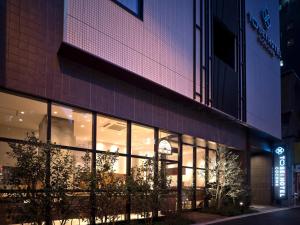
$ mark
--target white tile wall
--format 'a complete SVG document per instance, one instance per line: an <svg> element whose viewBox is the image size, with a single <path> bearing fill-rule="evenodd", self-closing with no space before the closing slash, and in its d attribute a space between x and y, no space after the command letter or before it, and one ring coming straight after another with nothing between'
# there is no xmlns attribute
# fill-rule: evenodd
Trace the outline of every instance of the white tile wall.
<svg viewBox="0 0 300 225"><path fill-rule="evenodd" d="M110 0L66 0L65 8L66 18L64 30L64 41L92 54L109 61L137 74L138 75L144 77L191 98L193 97L193 8L193 0L144 0L144 18L141 20L132 15L114 3Z"/></svg>

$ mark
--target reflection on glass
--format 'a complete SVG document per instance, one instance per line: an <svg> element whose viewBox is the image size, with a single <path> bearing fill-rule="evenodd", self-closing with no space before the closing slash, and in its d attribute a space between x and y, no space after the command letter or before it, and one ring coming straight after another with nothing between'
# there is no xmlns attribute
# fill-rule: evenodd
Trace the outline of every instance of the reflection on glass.
<svg viewBox="0 0 300 225"><path fill-rule="evenodd" d="M133 12L137 14L139 14L139 1L141 0L115 0Z"/></svg>
<svg viewBox="0 0 300 225"><path fill-rule="evenodd" d="M197 169L196 172L196 187L199 188L205 187L205 170L203 170Z"/></svg>
<svg viewBox="0 0 300 225"><path fill-rule="evenodd" d="M52 107L51 132L51 136L52 142L60 145L71 146L86 148L91 148L92 140L92 114L84 111L72 108L62 106L53 104Z"/></svg>
<svg viewBox="0 0 300 225"><path fill-rule="evenodd" d="M0 92L0 137L3 137L17 139L25 139L28 132L30 135L33 131L38 138L42 141L46 141L47 121L47 104L43 102L33 100L13 95Z"/></svg>
<svg viewBox="0 0 300 225"><path fill-rule="evenodd" d="M193 186L193 169L189 168L187 168L183 167L182 170L182 188L192 188Z"/></svg>
<svg viewBox="0 0 300 225"><path fill-rule="evenodd" d="M167 151L159 151L159 155L160 159L165 159L178 161L178 154L179 150L178 139L178 135L176 134L171 133L162 131L159 131L159 143L164 140L168 142L171 146L171 152Z"/></svg>
<svg viewBox="0 0 300 225"><path fill-rule="evenodd" d="M183 145L182 149L183 149L182 157L183 157L182 165L185 166L189 167L193 167L193 147L189 145Z"/></svg>
<svg viewBox="0 0 300 225"><path fill-rule="evenodd" d="M205 168L205 149L201 148L197 148L197 160L196 167L199 168Z"/></svg>
<svg viewBox="0 0 300 225"><path fill-rule="evenodd" d="M154 155L154 129L143 126L132 124L132 134L131 141L132 139L131 148L131 154L133 155L137 155L149 157L153 157Z"/></svg>
<svg viewBox="0 0 300 225"><path fill-rule="evenodd" d="M108 151L113 152L126 153L126 141L127 129L127 125L126 121L116 119L109 117L98 115L97 118L97 138L96 149L102 151Z"/></svg>

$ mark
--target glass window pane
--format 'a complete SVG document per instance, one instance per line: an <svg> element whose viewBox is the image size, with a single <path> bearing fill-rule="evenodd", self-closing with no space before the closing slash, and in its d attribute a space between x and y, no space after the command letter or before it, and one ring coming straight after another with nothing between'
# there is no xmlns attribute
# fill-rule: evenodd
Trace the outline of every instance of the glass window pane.
<svg viewBox="0 0 300 225"><path fill-rule="evenodd" d="M69 189L78 189L85 190L89 189L89 178L91 174L91 166L92 154L89 152L78 151L61 149L59 153L56 157L52 157L51 162L52 163L54 163L58 161L63 159L63 157L70 159L71 159L71 163L72 171L70 171L72 175L70 177L68 181ZM53 168L51 168L51 177L52 179L53 172ZM66 163L65 166L69 166Z"/></svg>
<svg viewBox="0 0 300 225"><path fill-rule="evenodd" d="M189 189L187 188L192 188L193 186L193 169L189 168L187 168L183 167L182 170L182 188Z"/></svg>
<svg viewBox="0 0 300 225"><path fill-rule="evenodd" d="M117 2L118 2L130 10L137 14L139 14L139 1L141 0L117 0Z"/></svg>
<svg viewBox="0 0 300 225"><path fill-rule="evenodd" d="M97 141L96 148L97 150L114 152L125 153L126 153L126 147L127 129L127 125L126 121L120 120L114 118L106 117L101 115L97 115Z"/></svg>
<svg viewBox="0 0 300 225"><path fill-rule="evenodd" d="M4 142L0 142L0 189L8 188L9 190L12 186L9 184L11 183L13 171L16 165L16 160L10 156L9 157L8 152L11 152L11 148L9 147L8 143Z"/></svg>
<svg viewBox="0 0 300 225"><path fill-rule="evenodd" d="M170 180L170 187L173 188L177 188L177 184L178 170L178 164L177 162L165 161L164 160L159 162L160 163L159 167L161 171L161 173L166 174L166 175Z"/></svg>
<svg viewBox="0 0 300 225"><path fill-rule="evenodd" d="M34 132L36 136L42 141L46 141L47 123L47 104L43 102L33 100L13 95L0 92L0 136L3 137L17 139L26 139L27 133L32 134L30 133Z"/></svg>
<svg viewBox="0 0 300 225"><path fill-rule="evenodd" d="M169 150L168 148L167 150L163 149L159 149L159 156L161 159L165 159L178 161L178 154L179 150L178 139L178 135L176 134L171 133L162 131L159 131L159 145L163 140L163 142L167 143L165 142L169 143L171 149Z"/></svg>
<svg viewBox="0 0 300 225"><path fill-rule="evenodd" d="M182 208L185 209L192 209L193 192L193 189L189 188L191 189L183 189L182 192Z"/></svg>
<svg viewBox="0 0 300 225"><path fill-rule="evenodd" d="M216 164L216 151L212 150L209 150L209 167L210 171L208 175L209 175L209 182L215 182L216 180L216 176L215 172L217 171L212 170L215 168Z"/></svg>
<svg viewBox="0 0 300 225"><path fill-rule="evenodd" d="M112 169L116 176L116 178L119 178L124 181L126 176L126 157L117 155L115 159L116 161L113 163L112 168ZM103 170L103 166L101 170L100 166L101 168L101 165L105 165L104 164L100 164L99 157L102 157L99 155L103 155L103 154L103 153L98 153L97 154L96 167L97 171L99 171ZM108 153L104 153L105 155L106 154Z"/></svg>
<svg viewBox="0 0 300 225"><path fill-rule="evenodd" d="M177 209L177 192L173 191L169 191L161 194L159 208L158 212L158 216L166 216L170 215L170 212L174 212L175 213Z"/></svg>
<svg viewBox="0 0 300 225"><path fill-rule="evenodd" d="M201 190L196 190L196 208L202 208L204 207L205 191L204 189L199 189Z"/></svg>
<svg viewBox="0 0 300 225"><path fill-rule="evenodd" d="M199 147L205 148L206 146L206 141L205 140L200 138L196 138L196 145Z"/></svg>
<svg viewBox="0 0 300 225"><path fill-rule="evenodd" d="M209 168L212 169L215 167L216 163L216 151L212 150L209 150L209 161L208 159L209 163L208 161L209 165Z"/></svg>
<svg viewBox="0 0 300 225"><path fill-rule="evenodd" d="M52 107L51 132L52 130L51 136L52 142L61 145L78 147L85 148L91 148L92 144L92 114L85 111L80 110L73 108L66 107L54 104Z"/></svg>
<svg viewBox="0 0 300 225"><path fill-rule="evenodd" d="M192 136L186 135L182 135L182 142L185 144L194 145L194 138Z"/></svg>
<svg viewBox="0 0 300 225"><path fill-rule="evenodd" d="M196 167L199 168L205 168L205 149L201 148L197 148L197 160Z"/></svg>
<svg viewBox="0 0 300 225"><path fill-rule="evenodd" d="M142 156L153 157L154 155L154 129L143 126L132 124L132 137L131 142L132 140L131 147L131 154L134 155L138 155Z"/></svg>
<svg viewBox="0 0 300 225"><path fill-rule="evenodd" d="M182 158L183 156L182 166L193 167L193 146L187 145L183 145L183 151Z"/></svg>
<svg viewBox="0 0 300 225"><path fill-rule="evenodd" d="M196 187L199 188L205 187L205 170L201 170L197 169L196 174Z"/></svg>
<svg viewBox="0 0 300 225"><path fill-rule="evenodd" d="M144 165L144 164L148 159L139 158L131 157L131 168L138 167L140 167Z"/></svg>

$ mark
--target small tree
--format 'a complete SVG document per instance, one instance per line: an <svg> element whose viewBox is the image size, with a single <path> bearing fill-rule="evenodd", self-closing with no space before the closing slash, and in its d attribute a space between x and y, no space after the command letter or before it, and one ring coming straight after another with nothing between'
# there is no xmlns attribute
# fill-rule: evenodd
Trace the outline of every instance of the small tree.
<svg viewBox="0 0 300 225"><path fill-rule="evenodd" d="M120 177L115 173L114 166L118 159L118 153L105 152L98 155L96 159L96 215L100 220L102 224L115 224L120 216L120 209L125 207L125 192L126 188L125 184L125 180Z"/></svg>
<svg viewBox="0 0 300 225"><path fill-rule="evenodd" d="M49 209L57 215L61 225L65 224L71 214L72 204L71 199L67 195L67 191L72 185L71 179L73 172L73 160L69 153L63 155L61 150L50 142L46 143L41 142L33 133L27 135L23 143L9 143L11 150L7 154L16 161L16 165L13 170L10 183L14 190L9 194L9 198L16 207L16 212L11 211L13 217L17 214L21 215L18 220L37 225L44 224L46 214L52 213L45 210ZM50 172L50 183L48 188L46 182L47 171ZM51 166L47 168L47 162L50 162ZM49 204L50 208L45 207Z"/></svg>
<svg viewBox="0 0 300 225"><path fill-rule="evenodd" d="M216 151L216 157L217 159L215 163L209 170L209 179L208 186L207 190L209 195L213 201L213 203L217 210L223 207L224 199L229 198L232 202L235 207L236 205L236 199L244 197L247 193L248 188L245 182L245 172L241 168L241 164L239 156L235 153L231 151L227 151L226 148L219 146Z"/></svg>
<svg viewBox="0 0 300 225"><path fill-rule="evenodd" d="M16 161L16 166L13 170L11 175L10 185L13 186L15 192L9 194L9 198L12 202L20 216L19 220L28 222L32 224L42 224L45 216L46 196L43 190L45 188L46 164L46 153L41 142L32 134L26 137L24 142L20 143L8 143L12 150L7 154Z"/></svg>
<svg viewBox="0 0 300 225"><path fill-rule="evenodd" d="M74 180L74 186L75 190L80 191L91 191L93 187L92 187L95 182L95 177L92 172L91 167L91 157L89 152L87 151L81 158L83 163L82 165L78 165L75 167ZM91 216L90 211L92 207L95 207L95 203L89 198L88 200L81 202L75 206L78 208L74 211L78 211L77 216L78 214L79 218L85 220L90 224L93 219Z"/></svg>
<svg viewBox="0 0 300 225"><path fill-rule="evenodd" d="M59 149L54 147L51 151L51 178L50 182L51 192L51 204L52 212L54 212L56 216L59 220L60 225L65 225L66 223L75 212L73 206L73 198L68 195L68 190L74 188L72 180L73 176L73 163L74 161L68 150L64 153Z"/></svg>
<svg viewBox="0 0 300 225"><path fill-rule="evenodd" d="M134 203L132 206L136 211L144 220L145 224L152 224L154 216L157 214L158 210L162 205L163 201L163 196L170 186L171 181L161 167L155 164L157 162L153 159L146 159L142 165L134 167L131 171L131 175L127 182L129 192ZM154 171L157 166L157 173Z"/></svg>

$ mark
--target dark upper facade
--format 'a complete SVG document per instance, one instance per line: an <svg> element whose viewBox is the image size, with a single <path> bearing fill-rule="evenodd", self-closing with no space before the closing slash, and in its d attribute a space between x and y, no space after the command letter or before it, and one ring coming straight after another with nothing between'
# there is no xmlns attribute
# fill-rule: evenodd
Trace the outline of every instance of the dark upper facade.
<svg viewBox="0 0 300 225"><path fill-rule="evenodd" d="M280 0L280 16L281 38L282 60L282 72L286 72L292 70L298 74L300 73L300 68L299 61L297 55L299 55L300 45L300 17L299 13L300 7L300 2L293 0Z"/></svg>

